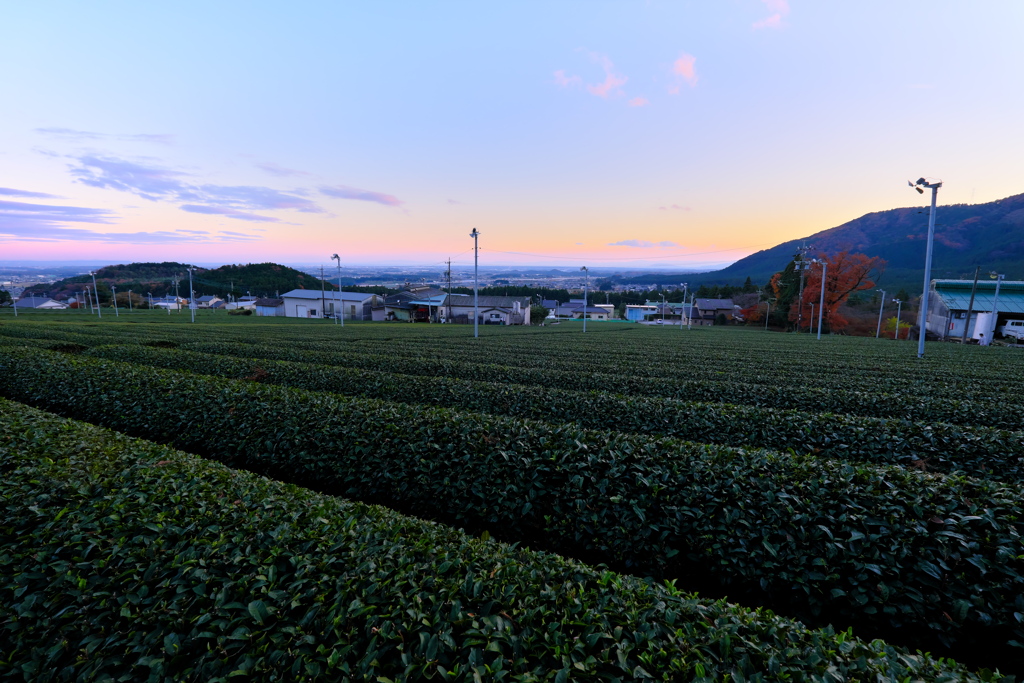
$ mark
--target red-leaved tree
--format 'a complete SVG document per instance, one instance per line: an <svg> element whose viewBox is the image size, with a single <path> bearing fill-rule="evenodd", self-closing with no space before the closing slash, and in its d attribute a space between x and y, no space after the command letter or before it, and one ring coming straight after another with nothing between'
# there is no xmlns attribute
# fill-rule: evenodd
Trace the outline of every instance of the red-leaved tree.
<svg viewBox="0 0 1024 683"><path fill-rule="evenodd" d="M840 331L850 323L839 313L839 309L853 292L873 289L875 283L875 279L883 270L886 262L878 257L869 257L864 254L843 251L833 256L823 255L818 257L827 262L824 301L823 323L829 331ZM811 304L814 303L814 319L818 314L817 309L820 300L822 268L820 263L813 265L809 272L802 298L793 302L789 314L789 320L795 323L802 317L806 327L811 324ZM803 316L799 314L799 306L803 306Z"/></svg>

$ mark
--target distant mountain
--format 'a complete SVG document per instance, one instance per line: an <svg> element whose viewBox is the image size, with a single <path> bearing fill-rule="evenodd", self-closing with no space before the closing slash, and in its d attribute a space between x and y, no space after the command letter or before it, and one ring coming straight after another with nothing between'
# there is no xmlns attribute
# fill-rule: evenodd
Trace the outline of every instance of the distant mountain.
<svg viewBox="0 0 1024 683"><path fill-rule="evenodd" d="M214 295L225 297L230 293L236 296L274 296L279 293L296 289L321 289L321 281L315 277L289 267L273 263L226 265L214 269L198 268L193 272L193 285L198 295ZM143 296L151 293L156 297L174 293L174 279L178 278L178 291L181 296L188 296L189 265L175 262L137 263L106 266L96 271L96 279L101 298L109 299L111 284L120 292L132 291ZM81 292L85 285L92 285L92 278L88 275L79 275L48 284L37 285L27 289L25 294L37 294L62 299L73 293ZM324 287L329 291L337 289L337 285L327 282Z"/></svg>
<svg viewBox="0 0 1024 683"><path fill-rule="evenodd" d="M833 253L846 249L885 259L888 264L878 284L887 288L905 287L909 291L919 293L922 288L928 218L928 206L895 209L867 214L845 224L757 252L721 270L684 276L691 284L741 284L749 276L755 284L764 284L774 273L783 269L802 244L812 247L812 253ZM959 204L938 206L933 258L932 278L972 277L976 266L980 266L984 277L992 269L1006 274L1008 279L1024 279L1024 193L985 204ZM647 275L651 283L676 283L681 275Z"/></svg>

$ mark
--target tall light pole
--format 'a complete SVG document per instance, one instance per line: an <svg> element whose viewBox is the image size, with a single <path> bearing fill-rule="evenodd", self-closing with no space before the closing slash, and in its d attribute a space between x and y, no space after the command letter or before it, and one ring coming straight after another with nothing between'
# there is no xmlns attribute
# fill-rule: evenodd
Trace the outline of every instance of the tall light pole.
<svg viewBox="0 0 1024 683"><path fill-rule="evenodd" d="M767 307L765 321L765 329L767 332L770 316L770 310L772 299L767 299L766 301Z"/></svg>
<svg viewBox="0 0 1024 683"><path fill-rule="evenodd" d="M898 299L893 299L893 302L897 303L898 307L895 329L894 337L895 341L899 339L899 335L901 319L901 310L902 300Z"/></svg>
<svg viewBox="0 0 1024 683"><path fill-rule="evenodd" d="M115 317L119 317L118 309L116 302L116 286L111 285L113 305L115 312Z"/></svg>
<svg viewBox="0 0 1024 683"><path fill-rule="evenodd" d="M908 181L908 184L921 194L925 191L921 188L931 189L932 193L928 225L923 292L921 301L919 327L918 349L917 354L918 358L924 358L927 314L928 310L934 235L936 215L937 194L938 190L942 185L941 181L929 183L922 176L916 183Z"/></svg>
<svg viewBox="0 0 1024 683"><path fill-rule="evenodd" d="M882 321L883 312L886 294L885 290L878 289L881 293L881 299L878 318L878 322L876 332L876 339L880 337L880 332Z"/></svg>
<svg viewBox="0 0 1024 683"><path fill-rule="evenodd" d="M102 317L101 309L99 305L98 290L95 276L95 272L90 271L93 281L93 290L96 302L96 309L98 317Z"/></svg>
<svg viewBox="0 0 1024 683"><path fill-rule="evenodd" d="M589 270L587 266L584 266L579 269L585 272L584 298L583 317L583 332L586 333L587 309L587 299L589 279Z"/></svg>
<svg viewBox="0 0 1024 683"><path fill-rule="evenodd" d="M816 304L813 302L808 302L811 309L811 316L809 320L809 333L813 333L814 329L814 309Z"/></svg>
<svg viewBox="0 0 1024 683"><path fill-rule="evenodd" d="M821 289L818 314L818 322L817 339L820 340L821 336L822 320L824 308L825 286L827 275L827 260L823 259L819 261L822 266L822 274Z"/></svg>
<svg viewBox="0 0 1024 683"><path fill-rule="evenodd" d="M1000 287L1001 283L1006 276L1003 274L998 274L994 271L990 273L990 277L996 279L996 286L994 296L992 315L993 321L990 332L989 340L993 339L998 326L998 302Z"/></svg>
<svg viewBox="0 0 1024 683"><path fill-rule="evenodd" d="M344 312L343 299L341 295L342 288L341 279L341 274L340 257L336 252L331 258L337 261L338 275L339 299L341 307L339 318L339 322L342 327L344 326Z"/></svg>
<svg viewBox="0 0 1024 683"><path fill-rule="evenodd" d="M132 295L132 290L128 290L128 297L130 312L133 312Z"/></svg>
<svg viewBox="0 0 1024 683"><path fill-rule="evenodd" d="M191 322L195 323L195 310L196 312L195 294L193 286L193 272L195 267L190 265L188 268L189 274L189 281L190 285L189 290L190 297L189 298L189 305L191 316Z"/></svg>
<svg viewBox="0 0 1024 683"><path fill-rule="evenodd" d="M686 300L688 287L688 283L681 283L683 287L683 296L681 304L680 317L680 329L682 332L684 321L684 316L687 312L686 311Z"/></svg>
<svg viewBox="0 0 1024 683"><path fill-rule="evenodd" d="M476 339L479 335L478 329L479 317L478 292L478 243L479 231L474 227L470 235L474 240L474 336Z"/></svg>

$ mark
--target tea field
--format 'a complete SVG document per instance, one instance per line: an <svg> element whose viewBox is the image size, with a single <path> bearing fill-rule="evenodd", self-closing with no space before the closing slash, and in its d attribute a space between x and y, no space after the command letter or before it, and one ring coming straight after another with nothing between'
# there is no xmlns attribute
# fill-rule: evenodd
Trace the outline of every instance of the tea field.
<svg viewBox="0 0 1024 683"><path fill-rule="evenodd" d="M737 328L664 328L612 323L509 328L429 325L348 323L236 317L139 312L101 319L79 312L9 315L0 318L0 675L11 680L439 680L823 680L998 680L1024 672L1024 357L1020 349L928 343L925 359L916 359L916 342L771 333Z"/></svg>

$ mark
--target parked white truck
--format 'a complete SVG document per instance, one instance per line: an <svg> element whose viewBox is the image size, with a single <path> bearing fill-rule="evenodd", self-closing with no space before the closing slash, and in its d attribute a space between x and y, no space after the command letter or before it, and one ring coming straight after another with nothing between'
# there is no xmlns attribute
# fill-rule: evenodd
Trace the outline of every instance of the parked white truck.
<svg viewBox="0 0 1024 683"><path fill-rule="evenodd" d="M1016 339L1018 343L1022 340L1024 340L1024 320L1007 320L1005 324L998 329L998 332L1005 338L1012 338Z"/></svg>

